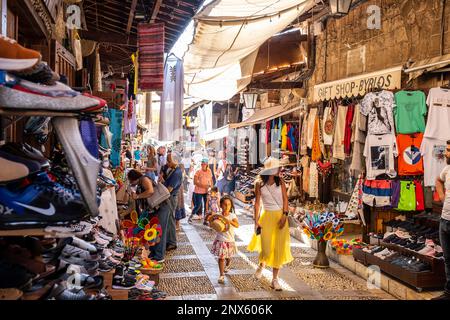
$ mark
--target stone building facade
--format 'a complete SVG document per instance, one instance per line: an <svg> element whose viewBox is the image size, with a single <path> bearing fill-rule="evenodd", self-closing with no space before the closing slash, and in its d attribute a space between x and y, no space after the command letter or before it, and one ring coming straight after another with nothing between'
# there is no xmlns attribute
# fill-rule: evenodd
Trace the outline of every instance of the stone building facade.
<svg viewBox="0 0 450 320"><path fill-rule="evenodd" d="M331 18L327 20L321 34L316 37L316 57L314 73L308 83L308 91L309 103L313 98L312 90L314 85L347 78L352 76L379 71L393 67L402 66L407 67L412 63L450 53L450 3L444 6L442 0L368 0L356 7L347 15L339 19ZM447 78L441 73L422 76L411 84L410 88L423 90L441 84L441 80ZM379 16L380 29L372 29L368 28L375 26ZM402 83L406 83L408 77L404 76Z"/></svg>

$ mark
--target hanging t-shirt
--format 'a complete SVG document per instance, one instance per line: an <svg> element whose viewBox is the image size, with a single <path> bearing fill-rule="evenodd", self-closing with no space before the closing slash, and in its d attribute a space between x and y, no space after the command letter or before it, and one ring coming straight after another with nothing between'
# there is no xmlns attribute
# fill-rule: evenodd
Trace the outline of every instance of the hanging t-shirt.
<svg viewBox="0 0 450 320"><path fill-rule="evenodd" d="M395 100L396 106L394 110L395 123L396 127L396 132L400 134L408 134L420 132L423 133L425 130L425 120L424 116L426 115L427 111L425 94L421 91L415 91L411 92L405 91L400 91L395 94Z"/></svg>
<svg viewBox="0 0 450 320"><path fill-rule="evenodd" d="M446 89L436 88L432 88L429 93L427 100L427 103L429 107L429 111L427 124L425 132L424 137L442 140L446 141L450 139L450 90Z"/></svg>
<svg viewBox="0 0 450 320"><path fill-rule="evenodd" d="M435 139L428 138L424 137L422 143L420 150L423 157L424 171L424 179L425 187L434 187L435 185L436 179L440 174L446 165L445 150L446 152L446 141Z"/></svg>
<svg viewBox="0 0 450 320"><path fill-rule="evenodd" d="M312 149L313 142L314 132L315 121L317 116L317 108L311 108L309 112L309 114L307 124L307 147L311 149Z"/></svg>
<svg viewBox="0 0 450 320"><path fill-rule="evenodd" d="M416 211L421 211L425 210L424 189L423 191L422 181L414 181L415 186L416 198Z"/></svg>
<svg viewBox="0 0 450 320"><path fill-rule="evenodd" d="M331 146L333 143L333 134L327 134L326 128L326 124L328 120L333 120L334 123L334 119L330 119L332 111L332 108L330 107L326 107L324 110L323 120L322 125L322 130L323 134L324 144L327 145Z"/></svg>
<svg viewBox="0 0 450 320"><path fill-rule="evenodd" d="M398 175L395 170L394 156L398 156L396 137L392 134L386 134L377 136L373 135L369 135L366 140L364 155L366 157L367 177L368 180L375 180L378 175L387 174L389 177L394 178Z"/></svg>
<svg viewBox="0 0 450 320"><path fill-rule="evenodd" d="M300 154L302 155L306 155L307 153L307 142L308 122L308 118L305 114L305 116L303 116L301 132L300 137Z"/></svg>
<svg viewBox="0 0 450 320"><path fill-rule="evenodd" d="M304 156L301 160L302 172L303 172L302 177L302 183L303 191L307 193L309 193L309 189L310 171L310 160L308 156Z"/></svg>
<svg viewBox="0 0 450 320"><path fill-rule="evenodd" d="M385 90L377 93L368 93L363 100L361 104L361 113L366 116L368 116L368 133L376 135L377 134L384 134L395 133L394 126L393 112L394 104L394 93Z"/></svg>
<svg viewBox="0 0 450 320"><path fill-rule="evenodd" d="M281 150L285 151L286 149L287 151L287 139L288 131L287 126L285 123L282 127L281 132Z"/></svg>
<svg viewBox="0 0 450 320"><path fill-rule="evenodd" d="M415 175L422 175L424 172L423 163L423 159L420 150L423 138L423 133L417 133L413 134L399 134L397 137L397 143L399 152L398 165L398 172L400 176Z"/></svg>
<svg viewBox="0 0 450 320"><path fill-rule="evenodd" d="M341 160L345 160L345 151L344 147L345 131L345 127L347 111L347 106L339 106L338 109L337 120L336 120L334 136L333 147L333 158L339 159Z"/></svg>
<svg viewBox="0 0 450 320"><path fill-rule="evenodd" d="M400 184L401 185L400 192L400 199L398 205L397 210L402 211L415 211L416 209L416 194L415 185L413 181L401 181Z"/></svg>
<svg viewBox="0 0 450 320"><path fill-rule="evenodd" d="M314 129L314 133L312 149L311 158L312 161L315 162L319 161L321 158L322 154L320 146L320 136L319 129L320 131L319 124L319 117L316 117Z"/></svg>
<svg viewBox="0 0 450 320"><path fill-rule="evenodd" d="M295 136L295 132L298 131L296 127L294 126L290 126L288 133L288 147L289 151L293 152L297 152L297 145Z"/></svg>

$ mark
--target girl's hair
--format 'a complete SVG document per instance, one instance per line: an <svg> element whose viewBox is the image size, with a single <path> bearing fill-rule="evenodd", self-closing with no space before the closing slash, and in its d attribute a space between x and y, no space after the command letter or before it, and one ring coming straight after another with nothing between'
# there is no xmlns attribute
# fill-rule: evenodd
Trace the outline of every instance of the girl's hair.
<svg viewBox="0 0 450 320"><path fill-rule="evenodd" d="M135 181L140 179L143 175L142 173L138 171L133 169L128 172L127 176L130 181Z"/></svg>
<svg viewBox="0 0 450 320"><path fill-rule="evenodd" d="M156 155L156 151L154 147L150 145L149 147L148 145L149 152L149 156L155 157Z"/></svg>
<svg viewBox="0 0 450 320"><path fill-rule="evenodd" d="M215 186L211 188L211 192L216 192L217 193L218 192L218 188Z"/></svg>
<svg viewBox="0 0 450 320"><path fill-rule="evenodd" d="M226 200L229 200L231 204L231 208L230 212L232 213L235 213L235 209L234 204L232 198L228 195L223 196L220 200L220 204L221 208L223 204Z"/></svg>
<svg viewBox="0 0 450 320"><path fill-rule="evenodd" d="M270 177L271 176L266 175L262 175L261 177L260 175L257 181L261 183L261 187L265 185L268 181ZM277 187L280 186L281 182L281 178L278 176L274 176L274 179Z"/></svg>

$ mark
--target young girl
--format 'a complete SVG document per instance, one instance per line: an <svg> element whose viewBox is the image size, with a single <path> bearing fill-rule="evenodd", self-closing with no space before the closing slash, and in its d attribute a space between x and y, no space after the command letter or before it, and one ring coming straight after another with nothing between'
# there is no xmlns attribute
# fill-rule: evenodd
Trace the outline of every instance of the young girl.
<svg viewBox="0 0 450 320"><path fill-rule="evenodd" d="M225 282L224 275L229 269L232 256L236 253L236 247L234 233L234 228L238 228L239 224L232 199L228 196L224 196L224 197L220 199L220 205L223 215L227 221L227 226L225 232L218 232L215 240L213 244L213 254L218 257L218 261L220 273L220 276L217 283L224 284Z"/></svg>
<svg viewBox="0 0 450 320"><path fill-rule="evenodd" d="M206 205L206 213L204 221L204 225L208 225L208 217L213 214L217 214L219 213L219 209L220 195L218 192L218 188L216 187L212 187L208 195Z"/></svg>

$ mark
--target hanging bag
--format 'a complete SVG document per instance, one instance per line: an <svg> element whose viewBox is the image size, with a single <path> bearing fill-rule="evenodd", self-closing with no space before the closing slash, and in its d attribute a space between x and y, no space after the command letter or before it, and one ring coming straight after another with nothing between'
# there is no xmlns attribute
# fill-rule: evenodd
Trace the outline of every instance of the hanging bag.
<svg viewBox="0 0 450 320"><path fill-rule="evenodd" d="M297 185L295 181L295 179L292 179L290 183L288 188L287 193L289 199L298 198L300 195L300 193Z"/></svg>
<svg viewBox="0 0 450 320"><path fill-rule="evenodd" d="M159 207L162 203L170 198L170 193L168 189L167 189L162 182L154 183L152 180L154 191L154 192L147 200L148 205L153 209ZM175 172L178 167L177 167L167 176L166 180Z"/></svg>

